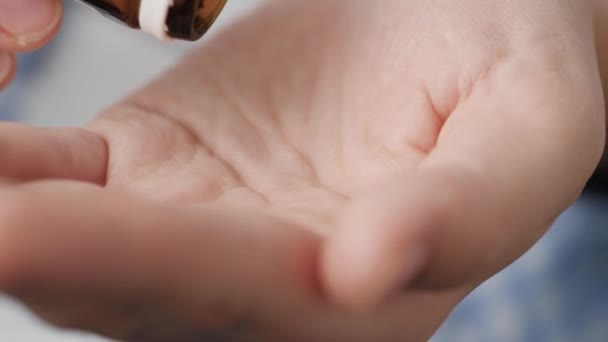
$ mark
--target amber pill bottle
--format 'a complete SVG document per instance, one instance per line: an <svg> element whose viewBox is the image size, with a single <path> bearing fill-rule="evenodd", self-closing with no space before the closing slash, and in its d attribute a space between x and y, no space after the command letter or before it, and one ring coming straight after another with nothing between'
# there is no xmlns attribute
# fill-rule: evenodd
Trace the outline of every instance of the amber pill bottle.
<svg viewBox="0 0 608 342"><path fill-rule="evenodd" d="M165 40L177 39L191 41L197 40L204 35L222 10L227 0L79 0L101 12L101 13L118 21L132 28L140 29L154 35L159 38Z"/></svg>

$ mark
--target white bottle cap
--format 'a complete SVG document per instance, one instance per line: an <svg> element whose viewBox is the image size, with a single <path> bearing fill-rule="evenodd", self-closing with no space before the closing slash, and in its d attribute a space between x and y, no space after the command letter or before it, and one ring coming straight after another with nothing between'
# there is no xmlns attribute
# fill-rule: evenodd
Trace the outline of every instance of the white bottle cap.
<svg viewBox="0 0 608 342"><path fill-rule="evenodd" d="M167 25L166 23L169 10L173 5L173 0L140 0L139 19L139 23L142 30L155 36L162 40L168 41L172 39L167 34Z"/></svg>

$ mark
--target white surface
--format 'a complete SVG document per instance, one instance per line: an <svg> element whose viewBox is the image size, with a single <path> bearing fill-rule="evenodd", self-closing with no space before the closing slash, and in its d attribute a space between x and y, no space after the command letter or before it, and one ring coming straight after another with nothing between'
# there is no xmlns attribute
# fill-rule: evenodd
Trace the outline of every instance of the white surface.
<svg viewBox="0 0 608 342"><path fill-rule="evenodd" d="M108 342L109 340L95 336L82 333L59 331L41 322L31 315L26 309L9 299L0 297L0 341L5 342Z"/></svg>
<svg viewBox="0 0 608 342"><path fill-rule="evenodd" d="M143 32L126 28L107 19L87 6L70 6L72 10L67 14L57 40L45 61L46 65L36 76L35 82L31 82L26 90L28 101L21 104L17 114L21 119L37 125L72 125L87 122L103 109L135 90L178 61L181 57L193 44L174 41L169 43L161 41ZM224 11L207 35L212 35L236 18L258 4L262 0L237 0L228 2Z"/></svg>
<svg viewBox="0 0 608 342"><path fill-rule="evenodd" d="M65 2L69 9L58 37L51 47L46 50L44 66L36 75L36 80L28 83L20 97L28 99L19 105L16 113L20 120L38 125L49 126L79 125L90 120L101 110L134 90L177 61L192 45L179 42L165 43L147 34L120 26L84 6L75 6L70 2ZM27 310L10 300L0 297L0 342L98 342L106 340L92 336L76 333L60 332L36 320ZM212 34L232 20L241 13L258 4L260 0L229 1L224 12L208 34Z"/></svg>

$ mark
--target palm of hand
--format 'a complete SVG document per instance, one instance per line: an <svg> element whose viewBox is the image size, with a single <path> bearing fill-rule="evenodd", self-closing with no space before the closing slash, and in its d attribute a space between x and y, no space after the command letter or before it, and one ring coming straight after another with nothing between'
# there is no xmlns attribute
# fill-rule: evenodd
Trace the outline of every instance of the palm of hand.
<svg viewBox="0 0 608 342"><path fill-rule="evenodd" d="M575 123L554 109L571 104L558 83L567 77L553 70L571 61L577 72L586 73L585 64L558 54L549 25L530 25L530 29L510 35L509 22L499 31L491 18L484 22L483 13L503 10L484 5L474 9L456 6L447 1L443 8L424 1L386 1L381 4L337 1L311 5L291 1L267 6L207 44L160 80L105 113L88 128L105 139L109 155L103 172L77 173L84 179L104 182L112 197L127 191L133 200L187 208L227 210L244 220L297 230L294 234L272 229L256 232L267 257L285 258L280 267L267 260L262 262L266 280L248 272L232 278L248 282L266 302L248 299L244 302L266 308L257 311L254 336L297 336L303 340L370 340L421 339L429 336L452 306L478 283L526 249L575 194L586 172L569 180L541 213L514 218L509 216L546 197L555 182L562 182L559 172L549 172L547 184L540 186L547 174L533 174L520 183L510 184L509 177L519 179L544 164L558 166L555 156L565 148L554 137L570 126L568 144L586 145L586 137L578 137L579 127L595 127L599 116ZM320 299L319 280L333 298L346 303L374 301L393 286L392 275L404 262L398 260L409 239L427 237L431 234L433 258L425 265L437 270L420 275L421 289L411 289L373 315L341 313ZM470 238L495 246L498 239L506 239L500 231L514 225L537 232L514 237L483 260L477 254L458 253L473 245ZM442 233L452 242L438 240L433 233L403 231L402 226L426 225L456 221ZM341 240L324 256L321 281L315 276L319 250L337 234ZM338 262L355 247L371 260L355 259L351 265ZM363 223L380 225L394 220L396 228L377 235ZM522 158L521 148L504 143L515 139L533 149L531 159ZM449 247L464 225L475 229L461 231L458 249ZM94 329L123 337L114 327ZM499 226L484 233L477 228L490 223ZM479 211L474 218L460 213L471 209ZM386 214L401 204L403 213ZM77 154L91 154L82 143ZM408 328L401 325L405 316L413 322ZM593 149L583 163L593 164ZM245 305L232 300L233 311ZM286 302L291 306L288 313L280 313ZM536 88L547 89L543 96L533 92ZM447 265L444 254L457 262ZM550 144L535 144L539 139L549 140ZM370 266L371 262L389 265L385 267ZM424 291L425 285L442 291ZM54 310L47 318L56 322ZM219 291L224 297L235 292ZM439 23L442 13L451 13ZM379 246L366 248L362 242ZM496 212L504 215L497 223ZM516 197L523 203L511 204Z"/></svg>

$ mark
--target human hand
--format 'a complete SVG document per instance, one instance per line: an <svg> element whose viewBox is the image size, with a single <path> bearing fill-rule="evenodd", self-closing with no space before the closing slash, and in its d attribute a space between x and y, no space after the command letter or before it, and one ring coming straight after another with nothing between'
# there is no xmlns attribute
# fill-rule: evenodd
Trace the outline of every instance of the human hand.
<svg viewBox="0 0 608 342"><path fill-rule="evenodd" d="M605 104L608 97L608 49L606 43L608 40L608 1L604 0L593 0L593 6L594 20L596 43L599 66L604 92ZM599 182L593 185L597 185L601 188L606 187L600 184L605 184L608 173L608 157L605 152L602 161L596 171L596 177Z"/></svg>
<svg viewBox="0 0 608 342"><path fill-rule="evenodd" d="M15 69L15 62L14 53L34 50L49 41L58 28L62 14L62 2L59 0L0 0L0 88L6 86L13 76Z"/></svg>
<svg viewBox="0 0 608 342"><path fill-rule="evenodd" d="M43 129L5 124L0 128L3 148L1 171L9 183L0 193L0 286L52 323L97 332L128 341L206 340L373 341L426 340L463 296L523 253L541 236L552 220L576 198L596 164L602 151L604 116L593 42L590 7L587 1L514 1L388 0L380 2L345 0L310 2L291 0L270 2L211 41L157 81L109 110L84 129Z"/></svg>

